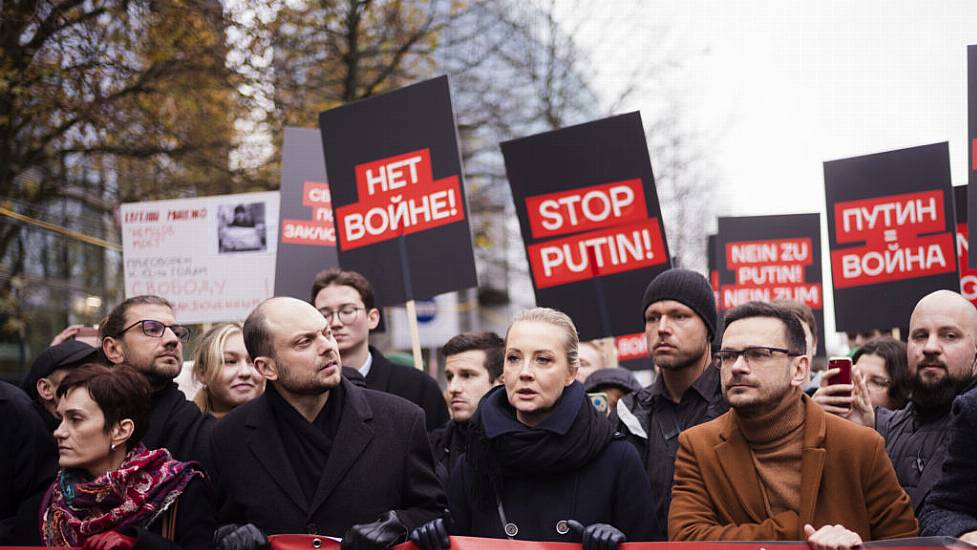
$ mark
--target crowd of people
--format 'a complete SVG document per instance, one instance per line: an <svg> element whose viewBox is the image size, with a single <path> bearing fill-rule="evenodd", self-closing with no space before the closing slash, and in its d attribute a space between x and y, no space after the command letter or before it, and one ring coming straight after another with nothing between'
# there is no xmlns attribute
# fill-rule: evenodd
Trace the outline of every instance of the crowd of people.
<svg viewBox="0 0 977 550"><path fill-rule="evenodd" d="M658 377L645 388L626 369L612 368L601 346L580 341L572 318L551 308L533 308L514 315L503 337L490 332L458 334L440 348L447 388L419 370L390 362L368 339L381 320L369 281L358 273L331 269L315 277L309 302L280 296L259 303L244 322L215 325L194 342L193 375L203 388L187 396L175 384L191 332L176 321L172 306L160 296L133 296L115 307L100 327L97 348L62 333L35 361L21 388L0 382L0 545L81 547L98 550L188 549L249 550L267 547L269 534L307 534L340 537L344 549L382 549L409 540L423 550L450 548L452 536L581 543L587 549L615 549L622 541L806 541L814 550L846 550L869 541L941 534L977 543L977 391L977 308L953 291L937 291L919 300L910 318L906 344L886 335L870 339L854 350L851 384L832 383L832 369L811 380L818 335L813 315L803 304L749 302L717 316L714 294L702 274L673 268L649 281L640 309L620 315L643 315L648 349Z"/></svg>

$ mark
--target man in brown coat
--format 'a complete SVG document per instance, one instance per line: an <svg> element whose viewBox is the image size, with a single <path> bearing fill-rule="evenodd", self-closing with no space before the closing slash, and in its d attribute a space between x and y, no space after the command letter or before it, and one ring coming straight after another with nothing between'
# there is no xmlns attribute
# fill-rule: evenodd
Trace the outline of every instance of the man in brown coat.
<svg viewBox="0 0 977 550"><path fill-rule="evenodd" d="M723 392L732 409L721 417L683 432L680 436L668 529L670 540L807 540L815 550L851 548L865 541L917 536L917 525L909 498L899 484L878 433L828 414L802 392L809 366L805 350L805 333L796 316L778 306L753 301L729 311L719 357Z"/></svg>

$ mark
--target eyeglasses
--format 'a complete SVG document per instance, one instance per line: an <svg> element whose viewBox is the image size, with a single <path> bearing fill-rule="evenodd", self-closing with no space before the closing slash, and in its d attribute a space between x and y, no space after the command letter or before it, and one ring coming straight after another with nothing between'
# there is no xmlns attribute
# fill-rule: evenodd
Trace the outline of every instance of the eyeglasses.
<svg viewBox="0 0 977 550"><path fill-rule="evenodd" d="M119 334L120 337L127 331L136 326L141 324L143 334L147 336L161 338L164 334L166 329L169 328L177 338L184 342L188 342L190 335L190 329L184 326L176 324L168 325L156 320L140 320L123 329Z"/></svg>
<svg viewBox="0 0 977 550"><path fill-rule="evenodd" d="M802 355L801 353L794 353L787 349L773 347L757 346L750 346L741 350L729 349L723 349L716 353L714 357L724 367L732 366L737 360L742 355L747 365L754 366L763 364L772 359L775 353L782 353L790 357L794 357Z"/></svg>
<svg viewBox="0 0 977 550"><path fill-rule="evenodd" d="M335 316L337 316L342 324L349 324L356 320L358 312L366 309L363 307L356 307L351 306L347 307L342 307L341 309L334 311L327 309L321 309L319 310L328 323L332 323Z"/></svg>
<svg viewBox="0 0 977 550"><path fill-rule="evenodd" d="M866 379L866 385L874 387L877 389L884 390L888 388L892 384L891 380L887 378L874 376L871 376Z"/></svg>

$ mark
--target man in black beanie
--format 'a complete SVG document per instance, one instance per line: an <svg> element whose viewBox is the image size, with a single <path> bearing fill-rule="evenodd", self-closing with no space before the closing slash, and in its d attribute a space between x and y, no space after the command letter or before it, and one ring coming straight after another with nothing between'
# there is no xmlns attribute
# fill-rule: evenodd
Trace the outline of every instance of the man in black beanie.
<svg viewBox="0 0 977 550"><path fill-rule="evenodd" d="M729 409L723 397L718 367L712 364L711 343L716 332L717 316L714 294L705 277L696 272L675 268L659 274L646 288L643 299L645 333L649 352L660 373L653 384L621 399L615 413L620 429L637 448L644 460L648 472L659 525L667 525L675 458L678 446L678 434L682 431L720 416Z"/></svg>

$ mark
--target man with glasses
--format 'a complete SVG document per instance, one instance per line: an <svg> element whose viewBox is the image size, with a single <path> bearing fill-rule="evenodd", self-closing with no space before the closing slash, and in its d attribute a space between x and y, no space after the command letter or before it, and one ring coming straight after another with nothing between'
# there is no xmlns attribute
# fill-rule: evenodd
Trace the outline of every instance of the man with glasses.
<svg viewBox="0 0 977 550"><path fill-rule="evenodd" d="M128 364L144 375L153 389L150 426L142 441L148 449L167 448L177 460L197 460L209 466L209 448L208 441L215 418L202 413L178 388L174 380L181 371L183 360L183 344L189 340L190 332L188 328L176 323L171 304L160 296L142 295L127 299L114 308L100 328L102 352L111 364Z"/></svg>
<svg viewBox="0 0 977 550"><path fill-rule="evenodd" d="M375 306L373 288L369 281L357 272L332 269L317 274L311 293L311 302L325 317L338 343L344 369L353 368L365 378L367 388L394 394L404 398L420 406L425 411L427 431L443 426L449 419L447 408L436 381L417 369L392 363L374 347L369 345L369 332L379 326L380 312Z"/></svg>
<svg viewBox="0 0 977 550"><path fill-rule="evenodd" d="M884 441L877 433L828 414L802 392L809 366L804 331L798 317L779 306L751 301L728 311L721 349L716 355L721 370L722 390L732 409L721 417L680 434L669 526L670 540L692 541L715 540L805 540L816 550L853 548L865 541L917 536L917 526L908 497L899 485L893 469L884 452Z"/></svg>

